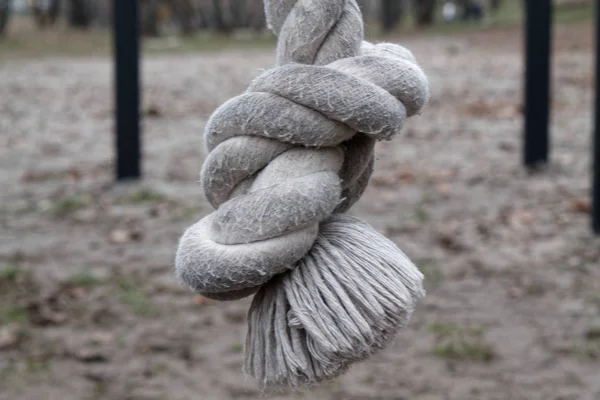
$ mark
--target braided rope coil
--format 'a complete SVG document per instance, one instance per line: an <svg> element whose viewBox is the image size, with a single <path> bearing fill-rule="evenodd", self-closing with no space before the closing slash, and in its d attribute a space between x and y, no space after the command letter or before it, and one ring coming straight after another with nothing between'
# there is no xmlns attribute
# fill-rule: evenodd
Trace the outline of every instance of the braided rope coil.
<svg viewBox="0 0 600 400"><path fill-rule="evenodd" d="M266 386L286 384L294 386L314 383L340 374L349 365L383 347L409 317L418 299L423 296L422 275L395 245L365 223L343 214L361 197L373 170L375 141L392 139L402 128L407 118L420 112L428 98L428 81L409 50L393 44L371 44L363 40L363 19L355 0L265 0L267 23L278 36L277 67L267 71L254 80L246 92L220 106L206 123L205 140L209 153L201 171L203 193L217 210L188 229L181 239L176 258L176 274L183 283L202 295L219 300L234 300L256 293L249 315L249 325L246 346L246 371Z"/></svg>

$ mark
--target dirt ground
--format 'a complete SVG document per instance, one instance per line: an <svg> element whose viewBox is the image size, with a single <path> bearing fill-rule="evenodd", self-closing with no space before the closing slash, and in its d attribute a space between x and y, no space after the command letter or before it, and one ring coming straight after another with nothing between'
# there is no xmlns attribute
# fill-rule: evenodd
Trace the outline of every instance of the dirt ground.
<svg viewBox="0 0 600 400"><path fill-rule="evenodd" d="M18 60L0 66L0 400L121 400L256 399L262 397L254 381L241 373L247 302L219 303L196 297L177 284L173 275L174 250L184 229L211 211L196 181L205 154L201 138L204 122L216 106L244 90L252 78L273 64L273 51L249 50L207 54L156 56L144 60L144 182L115 186L112 174L113 137L111 60L100 58ZM556 38L551 166L531 175L521 168L521 38L518 30L409 38L402 43L412 49L430 78L433 96L424 114L411 120L402 137L378 147L378 163L368 191L352 211L390 237L424 270L428 295L420 304L412 321L389 349L358 365L346 375L309 393L273 395L272 399L551 400L600 400L600 242L589 233L588 198L592 110L592 80L591 27L559 28Z"/></svg>

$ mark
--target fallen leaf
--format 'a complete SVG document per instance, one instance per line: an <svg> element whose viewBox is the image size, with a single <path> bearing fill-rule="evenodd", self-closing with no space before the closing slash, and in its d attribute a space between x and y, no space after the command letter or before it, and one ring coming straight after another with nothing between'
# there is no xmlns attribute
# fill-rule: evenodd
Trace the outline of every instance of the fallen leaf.
<svg viewBox="0 0 600 400"><path fill-rule="evenodd" d="M570 200L570 203L569 207L570 211L580 213L586 213L590 212L591 208L591 205L589 200L585 198L574 198Z"/></svg>
<svg viewBox="0 0 600 400"><path fill-rule="evenodd" d="M461 252L466 250L468 248L462 243L461 243L460 239L454 236L450 236L442 234L438 234L436 238L438 244L443 248L450 251L457 252Z"/></svg>
<svg viewBox="0 0 600 400"><path fill-rule="evenodd" d="M67 171L69 177L74 180L81 180L84 174L83 173L81 170L82 169L76 168L75 167L70 169Z"/></svg>
<svg viewBox="0 0 600 400"><path fill-rule="evenodd" d="M516 146L513 144L509 142L502 142L499 144L499 148L504 151L508 152L512 152L516 151Z"/></svg>
<svg viewBox="0 0 600 400"><path fill-rule="evenodd" d="M430 180L434 183L446 183L454 178L455 174L452 171L448 170L437 170L439 171L434 171L427 174Z"/></svg>
<svg viewBox="0 0 600 400"><path fill-rule="evenodd" d="M528 224L534 221L537 217L537 216L534 212L530 211L518 211L512 214L511 220L513 223Z"/></svg>
<svg viewBox="0 0 600 400"><path fill-rule="evenodd" d="M43 326L54 325L59 325L67 320L67 315L63 312L53 310L51 306L40 301L37 301L29 306L29 313L31 322L35 325Z"/></svg>
<svg viewBox="0 0 600 400"><path fill-rule="evenodd" d="M459 225L458 221L450 221L437 229L435 233L435 239L438 244L443 248L450 251L457 252L461 252L467 250L467 246L463 243L459 236Z"/></svg>
<svg viewBox="0 0 600 400"><path fill-rule="evenodd" d="M437 190L439 194L444 195L448 195L451 191L451 186L448 184L441 184L436 186L436 190Z"/></svg>
<svg viewBox="0 0 600 400"><path fill-rule="evenodd" d="M394 183L393 180L386 176L380 176L382 175L378 176L373 176L370 181L370 184L374 187L386 187L393 186Z"/></svg>
<svg viewBox="0 0 600 400"><path fill-rule="evenodd" d="M90 342L94 344L105 344L112 341L114 339L114 335L112 333L108 332L99 332L92 334L90 337Z"/></svg>
<svg viewBox="0 0 600 400"><path fill-rule="evenodd" d="M245 311L235 310L229 310L224 313L224 316L227 321L233 323L241 323L245 321L246 319L246 313Z"/></svg>
<svg viewBox="0 0 600 400"><path fill-rule="evenodd" d="M87 291L85 288L81 287L76 287L72 289L71 288L70 294L75 298L79 298L77 299L83 298L87 296Z"/></svg>
<svg viewBox="0 0 600 400"><path fill-rule="evenodd" d="M162 113L158 106L154 105L150 105L145 111L145 115L149 117L157 118L161 116L163 114Z"/></svg>
<svg viewBox="0 0 600 400"><path fill-rule="evenodd" d="M510 105L511 106L507 106L501 107L499 108L496 113L496 117L500 118L501 119L506 119L513 118L519 115L520 113L520 106Z"/></svg>
<svg viewBox="0 0 600 400"><path fill-rule="evenodd" d="M443 235L456 235L458 232L459 226L459 222L455 220L454 220L444 223L444 224L437 228L437 233Z"/></svg>
<svg viewBox="0 0 600 400"><path fill-rule="evenodd" d="M143 239L143 231L139 229L135 229L130 232L131 239L134 241L139 241Z"/></svg>
<svg viewBox="0 0 600 400"><path fill-rule="evenodd" d="M133 234L131 231L122 229L116 229L110 233L110 241L117 244L122 244L130 242L135 239Z"/></svg>
<svg viewBox="0 0 600 400"><path fill-rule="evenodd" d="M167 215L169 211L169 204L167 203L161 203L149 209L149 215L152 217L161 217Z"/></svg>
<svg viewBox="0 0 600 400"><path fill-rule="evenodd" d="M109 361L109 357L100 349L94 348L83 348L74 352L73 356L79 361L87 363L98 363L105 362Z"/></svg>
<svg viewBox="0 0 600 400"><path fill-rule="evenodd" d="M405 167L402 167L398 169L397 173L397 177L398 181L405 183L412 183L416 182L416 178L414 174L409 168Z"/></svg>
<svg viewBox="0 0 600 400"><path fill-rule="evenodd" d="M98 383L102 383L107 381L110 379L110 375L105 371L87 371L83 373L84 378L85 378L93 382Z"/></svg>
<svg viewBox="0 0 600 400"><path fill-rule="evenodd" d="M0 328L0 350L5 350L15 346L18 344L20 337L20 329L18 325L13 324Z"/></svg>
<svg viewBox="0 0 600 400"><path fill-rule="evenodd" d="M144 235L142 230L138 228L130 228L128 229L120 228L112 231L109 236L111 242L118 244L122 244L127 243L134 241L138 241L142 240Z"/></svg>

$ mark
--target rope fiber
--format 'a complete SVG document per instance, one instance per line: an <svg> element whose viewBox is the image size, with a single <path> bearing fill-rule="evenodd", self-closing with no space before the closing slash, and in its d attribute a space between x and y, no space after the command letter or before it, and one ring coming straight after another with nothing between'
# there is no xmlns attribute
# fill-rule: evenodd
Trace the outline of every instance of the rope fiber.
<svg viewBox="0 0 600 400"><path fill-rule="evenodd" d="M219 300L236 300L255 294L249 311L244 371L258 380L264 388L287 386L301 388L341 375L348 367L383 348L408 321L419 299L424 296L423 275L396 245L361 220L344 214L362 195L373 171L375 141L390 140L400 132L407 118L419 113L429 98L427 79L409 50L391 43L372 44L364 41L362 14L355 0L264 0L268 25L278 37L277 66L256 78L245 93L230 100L217 109L207 123L204 139L209 151L201 172L201 183L206 197L216 210L186 230L179 243L175 263L177 279L203 296Z"/></svg>

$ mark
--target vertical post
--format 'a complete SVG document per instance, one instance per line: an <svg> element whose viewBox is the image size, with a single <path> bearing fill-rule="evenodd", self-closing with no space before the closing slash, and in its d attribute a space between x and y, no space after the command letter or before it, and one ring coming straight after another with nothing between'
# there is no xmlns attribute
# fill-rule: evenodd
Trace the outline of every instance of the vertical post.
<svg viewBox="0 0 600 400"><path fill-rule="evenodd" d="M139 12L137 0L113 0L115 79L115 106L116 128L116 180L137 179L141 177L140 105L139 40Z"/></svg>
<svg viewBox="0 0 600 400"><path fill-rule="evenodd" d="M5 31L12 11L11 8L11 0L0 0L0 37Z"/></svg>
<svg viewBox="0 0 600 400"><path fill-rule="evenodd" d="M549 143L550 83L551 39L552 21L552 0L525 0L525 36L526 66L525 89L525 121L524 144L524 162L527 167L533 167L548 161Z"/></svg>
<svg viewBox="0 0 600 400"><path fill-rule="evenodd" d="M595 110L594 114L595 122L594 126L593 153L592 166L593 164L592 179L592 226L594 234L600 235L600 1L596 1L596 41L595 96Z"/></svg>

